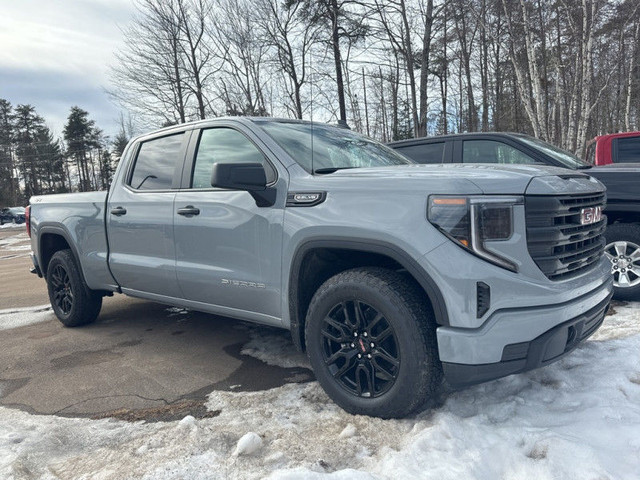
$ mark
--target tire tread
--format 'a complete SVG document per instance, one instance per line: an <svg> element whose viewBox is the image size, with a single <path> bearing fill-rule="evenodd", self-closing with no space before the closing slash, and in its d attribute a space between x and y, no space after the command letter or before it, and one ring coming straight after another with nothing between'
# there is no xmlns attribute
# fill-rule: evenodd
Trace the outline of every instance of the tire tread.
<svg viewBox="0 0 640 480"><path fill-rule="evenodd" d="M388 405L381 411L372 413L368 410L355 407L349 409L350 413L374 415L386 418L394 418L403 417L415 411L434 395L442 383L442 369L439 361L435 331L436 327L435 317L420 287L407 274L379 267L360 267L341 272L324 282L314 295L309 306L305 326L305 339L309 346L309 334L310 316L325 294L345 283L358 283L363 284L375 290L398 307L407 309L410 313L410 319L418 328L419 334L416 338L423 363L421 367L409 373L411 377L410 381L416 388L408 397L408 402Z"/></svg>

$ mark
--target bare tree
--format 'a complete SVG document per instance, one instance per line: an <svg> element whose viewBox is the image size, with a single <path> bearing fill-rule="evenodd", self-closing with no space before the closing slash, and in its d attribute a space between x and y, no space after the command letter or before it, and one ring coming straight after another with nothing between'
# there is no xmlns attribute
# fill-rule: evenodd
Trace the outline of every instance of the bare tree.
<svg viewBox="0 0 640 480"><path fill-rule="evenodd" d="M183 28L179 17L174 14L178 8L174 0L139 0L137 4L137 13L131 25L124 33L125 48L116 54L117 62L113 67L111 72L113 87L109 92L120 104L145 118L160 118L165 123L183 123L188 119L187 106L190 100L190 93L185 89L184 78L185 65L181 45Z"/></svg>
<svg viewBox="0 0 640 480"><path fill-rule="evenodd" d="M261 14L259 20L269 46L274 50L275 67L284 74L284 87L289 101L286 106L296 118L303 119L302 88L307 80L307 64L312 47L318 39L318 26L304 21L299 12L302 4L298 2L287 5L278 0L263 0L257 5Z"/></svg>

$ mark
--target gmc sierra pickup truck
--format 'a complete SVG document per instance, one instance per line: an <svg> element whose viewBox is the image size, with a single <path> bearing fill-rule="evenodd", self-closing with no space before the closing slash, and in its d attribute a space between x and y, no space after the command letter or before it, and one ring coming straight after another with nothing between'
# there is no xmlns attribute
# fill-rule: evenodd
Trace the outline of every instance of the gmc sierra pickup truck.
<svg viewBox="0 0 640 480"><path fill-rule="evenodd" d="M295 344L306 351L318 381L333 400L349 412L384 417L401 417L415 410L436 392L444 377L454 386L468 385L543 366L566 355L601 325L613 290L609 263L603 255L605 190L602 184L585 173L537 166L417 165L385 146L345 129L309 122L256 118L234 118L203 121L164 129L132 140L124 153L109 191L32 197L28 219L34 271L46 279L53 311L65 326L78 326L98 317L103 296L116 292L169 304L290 329Z"/></svg>
<svg viewBox="0 0 640 480"><path fill-rule="evenodd" d="M514 133L467 133L429 137L393 142L388 145L419 163L458 163L471 164L484 163L508 165L551 165L585 173L601 181L607 189L606 217L607 221L605 253L611 264L611 273L614 278L614 297L623 300L640 300L640 165L628 164L617 164L592 167L570 153L538 139L526 135Z"/></svg>

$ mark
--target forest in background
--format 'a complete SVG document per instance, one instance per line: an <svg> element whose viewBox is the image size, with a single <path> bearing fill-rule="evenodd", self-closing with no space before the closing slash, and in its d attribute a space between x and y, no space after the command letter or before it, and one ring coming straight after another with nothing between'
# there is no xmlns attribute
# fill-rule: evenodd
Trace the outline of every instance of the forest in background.
<svg viewBox="0 0 640 480"><path fill-rule="evenodd" d="M130 122L121 117L119 132L112 141L89 117L88 112L77 106L71 107L61 138L55 138L44 118L37 113L33 105L19 104L14 107L8 100L0 98L0 206L26 205L32 195L78 191L105 190L110 183L118 161L133 131Z"/></svg>
<svg viewBox="0 0 640 480"><path fill-rule="evenodd" d="M599 134L640 129L640 1L634 0L136 0L136 16L123 34L125 42L112 68L108 95L128 113L117 136L110 141L81 108L72 107L62 139L55 139L31 104L13 106L0 98L0 204L23 204L33 194L100 189L108 185L122 150L135 131L225 115L272 116L347 123L351 128L384 142L420 136L475 131L511 131L528 133L582 156L589 140Z"/></svg>
<svg viewBox="0 0 640 480"><path fill-rule="evenodd" d="M638 129L640 11L638 0L170 0L138 0L136 19L125 33L126 45L112 71L111 97L148 124L176 123L222 115L263 115L311 119L330 121L345 120L352 128L382 141L436 134L475 131L514 131L532 134L582 156L589 139L598 134Z"/></svg>

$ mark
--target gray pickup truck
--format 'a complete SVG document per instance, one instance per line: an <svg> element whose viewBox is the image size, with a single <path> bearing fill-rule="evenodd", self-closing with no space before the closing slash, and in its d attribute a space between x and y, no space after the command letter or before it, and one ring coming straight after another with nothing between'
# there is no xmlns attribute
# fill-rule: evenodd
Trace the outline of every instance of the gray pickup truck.
<svg viewBox="0 0 640 480"><path fill-rule="evenodd" d="M75 326L96 320L104 296L116 292L164 303L289 329L298 348L306 350L318 381L336 403L350 412L385 417L401 417L417 409L436 392L444 376L452 386L464 386L539 367L559 359L595 331L603 320L613 290L609 264L603 255L605 188L588 174L543 166L418 165L379 143L345 129L315 123L257 118L236 118L205 121L167 128L132 140L125 151L109 191L32 197L27 221L31 239L34 272L46 278L53 311L64 325Z"/></svg>

